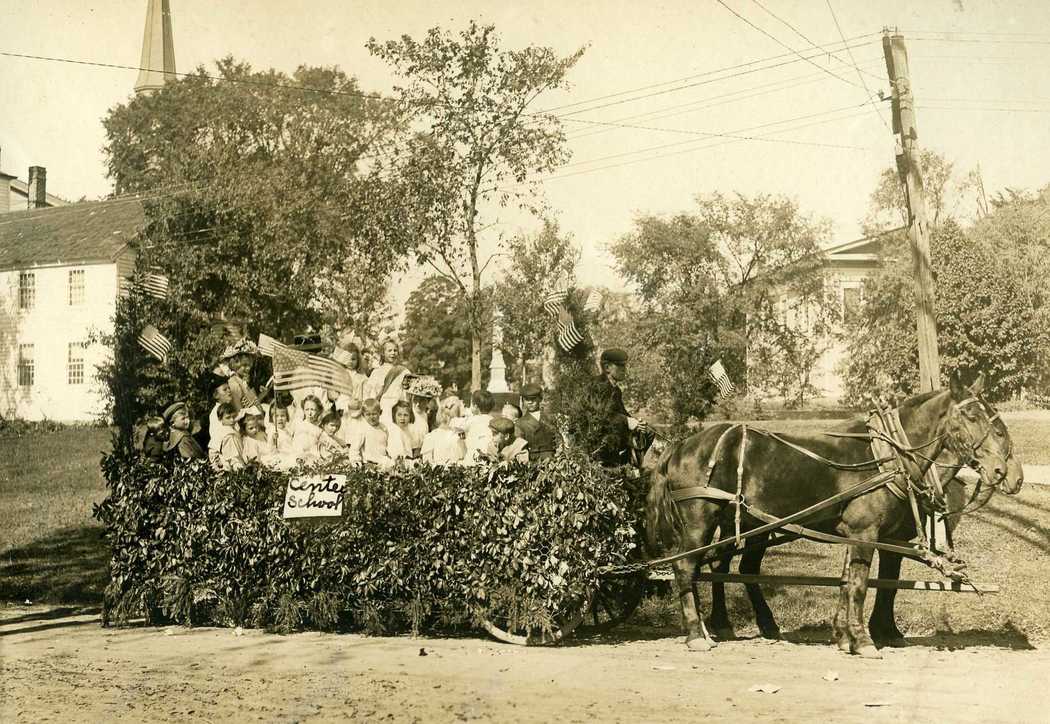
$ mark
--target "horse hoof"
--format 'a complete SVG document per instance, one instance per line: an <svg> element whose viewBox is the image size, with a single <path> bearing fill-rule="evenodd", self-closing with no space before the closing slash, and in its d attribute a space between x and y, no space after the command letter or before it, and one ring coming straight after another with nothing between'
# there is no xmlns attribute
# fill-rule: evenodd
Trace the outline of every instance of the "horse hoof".
<svg viewBox="0 0 1050 724"><path fill-rule="evenodd" d="M724 641L735 639L736 635L734 629L730 627L719 627L717 628L712 628L711 632L716 639Z"/></svg>
<svg viewBox="0 0 1050 724"><path fill-rule="evenodd" d="M772 627L768 627L760 628L760 633L763 638L774 640L780 640L782 636L779 627L774 626Z"/></svg>
<svg viewBox="0 0 1050 724"><path fill-rule="evenodd" d="M881 652L872 644L867 644L858 648L854 653L862 658L871 659L882 659L883 657Z"/></svg>
<svg viewBox="0 0 1050 724"><path fill-rule="evenodd" d="M851 645L848 639L844 637L836 641L837 648L841 651L848 654L851 653Z"/></svg>
<svg viewBox="0 0 1050 724"><path fill-rule="evenodd" d="M712 640L699 637L688 640L686 643L687 647L692 651L706 652L716 647L717 643Z"/></svg>

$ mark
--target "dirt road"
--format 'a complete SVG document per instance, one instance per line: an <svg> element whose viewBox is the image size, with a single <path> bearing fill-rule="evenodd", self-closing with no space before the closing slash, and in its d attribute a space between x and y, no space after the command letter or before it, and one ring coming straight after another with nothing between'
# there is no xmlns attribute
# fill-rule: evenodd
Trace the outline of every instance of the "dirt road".
<svg viewBox="0 0 1050 724"><path fill-rule="evenodd" d="M615 638L584 638L556 648L523 649L480 638L378 638L310 633L289 636L225 629L148 628L100 629L97 616L8 612L0 622L0 658L3 668L0 722L221 721L541 721L640 721L925 722L1047 722L1050 708L1050 648L1030 648L1009 636L963 636L924 640L905 649L887 650L881 662L842 655L824 643L733 641L707 654L687 652L680 639L654 629L621 630ZM774 694L748 691L755 684L780 687Z"/></svg>

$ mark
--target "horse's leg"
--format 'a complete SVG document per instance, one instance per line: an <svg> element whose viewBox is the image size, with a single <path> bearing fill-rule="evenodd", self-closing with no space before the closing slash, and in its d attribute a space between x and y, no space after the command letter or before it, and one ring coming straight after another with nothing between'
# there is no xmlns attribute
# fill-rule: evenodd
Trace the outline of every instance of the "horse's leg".
<svg viewBox="0 0 1050 724"><path fill-rule="evenodd" d="M757 624L763 637L769 639L777 639L781 638L781 632L758 584L746 584L745 587L755 615ZM760 573L761 564L766 551L765 544L768 540L769 534L754 537L755 547L745 548L739 566L739 573L756 575Z"/></svg>
<svg viewBox="0 0 1050 724"><path fill-rule="evenodd" d="M846 546L843 557L843 566L837 606L832 625L834 641L840 650L846 653L850 653L850 640L847 627L849 606L847 584L849 571L850 551Z"/></svg>
<svg viewBox="0 0 1050 724"><path fill-rule="evenodd" d="M693 651L707 651L717 646L705 627L699 605L696 576L700 568L697 555L673 562L677 588L686 630L686 644ZM699 548L710 543L717 524L716 517L720 506L711 503L696 501L685 518L686 522L685 531L682 537L681 547L685 549Z"/></svg>
<svg viewBox="0 0 1050 724"><path fill-rule="evenodd" d="M894 617L894 606L897 589L892 588L884 589L876 589L875 601L871 616L869 620L868 628L873 640L885 646L897 647L905 645L903 633L899 630ZM894 580L899 579L902 561L902 556L896 553L880 550L879 557L878 578Z"/></svg>
<svg viewBox="0 0 1050 724"><path fill-rule="evenodd" d="M712 582L711 586L712 598L712 608L709 622L713 633L719 640L727 640L735 638L735 632L732 627L727 611L725 595L725 585L721 582ZM715 570L719 573L726 573L730 572L731 556L727 556L719 560Z"/></svg>
<svg viewBox="0 0 1050 724"><path fill-rule="evenodd" d="M863 546L849 546L849 567L846 587L847 593L847 609L846 626L850 641L850 652L866 658L882 658L881 654L875 646L867 630L863 617L867 585L874 549ZM873 527L855 534L850 537L873 541L877 539L878 529Z"/></svg>

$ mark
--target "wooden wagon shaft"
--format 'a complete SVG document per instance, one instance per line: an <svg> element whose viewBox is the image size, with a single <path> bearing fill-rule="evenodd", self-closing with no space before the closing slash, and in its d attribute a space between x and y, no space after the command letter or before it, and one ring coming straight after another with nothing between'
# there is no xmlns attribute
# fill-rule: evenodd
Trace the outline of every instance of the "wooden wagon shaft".
<svg viewBox="0 0 1050 724"><path fill-rule="evenodd" d="M790 585L840 587L842 581L840 577L784 576L742 574L699 573L695 578L700 581L751 584ZM876 588L913 590L940 592L975 593L998 593L999 589L998 585L977 583L973 584L945 581L901 580L891 579L868 579L868 588Z"/></svg>

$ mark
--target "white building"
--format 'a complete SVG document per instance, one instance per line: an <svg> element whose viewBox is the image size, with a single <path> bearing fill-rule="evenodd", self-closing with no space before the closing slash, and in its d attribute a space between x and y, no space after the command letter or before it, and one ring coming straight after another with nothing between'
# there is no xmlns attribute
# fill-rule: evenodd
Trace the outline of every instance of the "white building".
<svg viewBox="0 0 1050 724"><path fill-rule="evenodd" d="M89 337L110 332L122 276L130 275L135 261L127 242L143 228L143 204L134 198L14 212L0 216L0 416L33 420L88 421L97 418L105 405L101 388L94 378L96 369L109 353L101 344L87 344Z"/></svg>
<svg viewBox="0 0 1050 724"><path fill-rule="evenodd" d="M46 192L46 169L36 166L29 168L28 183L0 170L0 416L33 420L88 421L99 418L106 402L95 369L111 352L98 343L87 344L88 340L111 332L121 277L131 275L135 259L127 243L143 229L144 210L138 198L71 204ZM169 0L147 0L140 70L134 89L137 94L149 94L176 77Z"/></svg>

